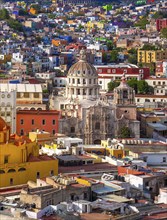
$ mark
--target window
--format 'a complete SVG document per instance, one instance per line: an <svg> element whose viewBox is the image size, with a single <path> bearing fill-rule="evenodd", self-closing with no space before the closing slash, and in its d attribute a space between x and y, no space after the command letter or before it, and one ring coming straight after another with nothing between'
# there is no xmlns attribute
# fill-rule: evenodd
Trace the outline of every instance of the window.
<svg viewBox="0 0 167 220"><path fill-rule="evenodd" d="M75 127L71 127L71 133L75 133Z"/></svg>
<svg viewBox="0 0 167 220"><path fill-rule="evenodd" d="M74 84L75 83L75 79L72 79L72 83Z"/></svg>
<svg viewBox="0 0 167 220"><path fill-rule="evenodd" d="M87 199L87 194L88 193L84 192L84 199Z"/></svg>
<svg viewBox="0 0 167 220"><path fill-rule="evenodd" d="M71 200L74 201L74 194L71 195Z"/></svg>
<svg viewBox="0 0 167 220"><path fill-rule="evenodd" d="M143 157L143 161L146 162L147 162L147 157Z"/></svg>
<svg viewBox="0 0 167 220"><path fill-rule="evenodd" d="M34 125L34 119L32 119L32 125Z"/></svg>
<svg viewBox="0 0 167 220"><path fill-rule="evenodd" d="M86 84L86 80L84 78L83 80L83 84Z"/></svg>
<svg viewBox="0 0 167 220"><path fill-rule="evenodd" d="M53 119L52 122L53 125L57 124L56 123L55 119Z"/></svg>
<svg viewBox="0 0 167 220"><path fill-rule="evenodd" d="M39 98L39 93L34 93L34 98Z"/></svg>
<svg viewBox="0 0 167 220"><path fill-rule="evenodd" d="M123 98L128 98L128 91L127 90L123 90Z"/></svg>
<svg viewBox="0 0 167 220"><path fill-rule="evenodd" d="M38 180L40 177L40 172L37 172L36 177Z"/></svg>
<svg viewBox="0 0 167 220"><path fill-rule="evenodd" d="M64 104L61 104L60 107L60 109L64 109Z"/></svg>
<svg viewBox="0 0 167 220"><path fill-rule="evenodd" d="M89 79L89 84L91 84L91 79Z"/></svg>
<svg viewBox="0 0 167 220"><path fill-rule="evenodd" d="M95 127L96 130L100 130L100 122L96 122Z"/></svg>
<svg viewBox="0 0 167 220"><path fill-rule="evenodd" d="M4 163L8 163L9 156L7 155L5 155L4 158Z"/></svg>
<svg viewBox="0 0 167 220"><path fill-rule="evenodd" d="M54 174L54 170L51 170L50 172L50 176L53 176Z"/></svg>
<svg viewBox="0 0 167 220"><path fill-rule="evenodd" d="M21 126L22 125L24 124L24 120L22 118L20 121Z"/></svg>
<svg viewBox="0 0 167 220"><path fill-rule="evenodd" d="M10 169L9 168L8 173L12 173L17 171L14 169Z"/></svg>
<svg viewBox="0 0 167 220"><path fill-rule="evenodd" d="M17 92L17 98L21 98L21 93L19 92Z"/></svg>
<svg viewBox="0 0 167 220"><path fill-rule="evenodd" d="M29 98L29 93L27 92L24 93L24 98Z"/></svg>
<svg viewBox="0 0 167 220"><path fill-rule="evenodd" d="M153 85L156 85L156 83L157 82L153 81Z"/></svg>
<svg viewBox="0 0 167 220"><path fill-rule="evenodd" d="M18 171L21 172L26 171L26 169L24 168L19 168Z"/></svg>
<svg viewBox="0 0 167 220"><path fill-rule="evenodd" d="M10 178L10 185L13 185L13 178Z"/></svg>
<svg viewBox="0 0 167 220"><path fill-rule="evenodd" d="M8 116L11 116L11 113L9 112L8 111L6 115Z"/></svg>
<svg viewBox="0 0 167 220"><path fill-rule="evenodd" d="M140 99L138 97L137 102L140 102Z"/></svg>
<svg viewBox="0 0 167 220"><path fill-rule="evenodd" d="M163 162L166 162L166 157L163 157Z"/></svg>
<svg viewBox="0 0 167 220"><path fill-rule="evenodd" d="M42 120L42 125L45 125L45 119Z"/></svg>
<svg viewBox="0 0 167 220"><path fill-rule="evenodd" d="M102 84L102 81L99 81L99 84Z"/></svg>
<svg viewBox="0 0 167 220"><path fill-rule="evenodd" d="M24 130L22 128L20 131L20 135L24 135Z"/></svg>
<svg viewBox="0 0 167 220"><path fill-rule="evenodd" d="M80 84L80 79L77 79L77 83Z"/></svg>
<svg viewBox="0 0 167 220"><path fill-rule="evenodd" d="M54 134L55 136L55 132L56 133L54 129L52 131L53 136Z"/></svg>
<svg viewBox="0 0 167 220"><path fill-rule="evenodd" d="M1 112L1 115L2 117L5 116L5 112Z"/></svg>

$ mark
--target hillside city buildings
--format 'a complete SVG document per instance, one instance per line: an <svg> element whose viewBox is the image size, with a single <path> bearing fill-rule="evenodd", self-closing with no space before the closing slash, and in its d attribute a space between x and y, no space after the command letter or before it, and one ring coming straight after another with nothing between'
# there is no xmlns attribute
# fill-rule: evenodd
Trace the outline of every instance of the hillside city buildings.
<svg viewBox="0 0 167 220"><path fill-rule="evenodd" d="M144 1L98 1L86 0L14 1L1 1L0 8L0 219L92 219L96 220L123 219L166 219L167 211L167 2L162 0Z"/></svg>

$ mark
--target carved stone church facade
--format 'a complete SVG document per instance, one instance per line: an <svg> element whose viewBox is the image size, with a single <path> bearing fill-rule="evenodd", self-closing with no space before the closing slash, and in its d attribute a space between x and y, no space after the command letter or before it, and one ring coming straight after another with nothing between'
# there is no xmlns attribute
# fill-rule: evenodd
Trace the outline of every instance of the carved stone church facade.
<svg viewBox="0 0 167 220"><path fill-rule="evenodd" d="M131 133L131 137L139 138L140 124L136 117L136 113L135 94L133 89L127 85L124 75L119 86L114 89L114 98L112 102L109 102L105 96L100 96L99 94L98 75L95 69L91 64L86 61L86 56L84 51L81 52L80 60L71 67L69 71L67 76L68 80L64 97L55 97L55 101L57 105L57 109L61 110L61 117L59 120L59 132L64 134L68 136L82 138L85 144L100 144L100 141L109 138L119 137L121 128L124 126L129 128Z"/></svg>

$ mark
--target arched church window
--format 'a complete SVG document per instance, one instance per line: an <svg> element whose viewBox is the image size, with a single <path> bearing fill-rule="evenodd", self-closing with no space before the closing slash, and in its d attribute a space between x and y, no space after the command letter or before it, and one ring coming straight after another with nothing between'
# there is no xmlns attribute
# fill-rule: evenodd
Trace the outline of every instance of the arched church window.
<svg viewBox="0 0 167 220"><path fill-rule="evenodd" d="M96 122L95 124L95 128L96 130L100 130L100 122Z"/></svg>
<svg viewBox="0 0 167 220"><path fill-rule="evenodd" d="M128 98L128 91L127 90L123 90L123 98Z"/></svg>

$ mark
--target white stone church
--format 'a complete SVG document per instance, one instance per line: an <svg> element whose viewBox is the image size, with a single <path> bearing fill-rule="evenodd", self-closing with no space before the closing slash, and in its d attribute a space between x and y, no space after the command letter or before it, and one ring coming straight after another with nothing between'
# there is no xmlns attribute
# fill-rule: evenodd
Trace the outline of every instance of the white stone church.
<svg viewBox="0 0 167 220"><path fill-rule="evenodd" d="M114 89L114 98L112 102L107 100L107 96L99 94L98 75L94 66L87 62L86 58L86 54L84 50L81 50L80 56L80 60L72 66L69 70L67 77L67 85L65 89L61 95L52 96L50 100L50 109L56 109L61 111L61 116L59 120L59 132L64 134L68 136L82 138L85 144L99 144L101 140L104 140L108 138L120 137L120 132L122 127L128 127L130 130L130 136L135 138L139 138L140 134L140 122L136 118L136 113L135 94L134 90L127 85L124 75L122 78L122 81L118 87Z"/></svg>

